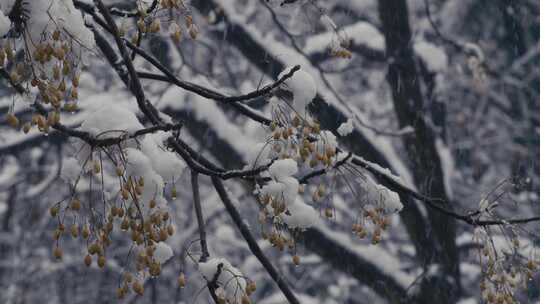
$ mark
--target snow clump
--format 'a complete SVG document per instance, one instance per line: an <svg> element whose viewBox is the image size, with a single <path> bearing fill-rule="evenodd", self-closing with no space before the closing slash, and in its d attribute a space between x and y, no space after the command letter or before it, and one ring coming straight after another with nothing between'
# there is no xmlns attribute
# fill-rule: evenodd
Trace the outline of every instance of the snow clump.
<svg viewBox="0 0 540 304"><path fill-rule="evenodd" d="M337 131L340 136L346 136L352 133L354 129L354 127L352 119L348 119L347 121L343 123L338 127Z"/></svg>
<svg viewBox="0 0 540 304"><path fill-rule="evenodd" d="M294 97L292 107L297 114L302 117L306 117L306 109L307 105L311 102L317 93L317 89L315 81L312 76L308 73L300 69L293 74L293 76L284 81L285 86L284 87L292 92ZM279 74L278 79L289 73L293 67L288 67Z"/></svg>
<svg viewBox="0 0 540 304"><path fill-rule="evenodd" d="M199 270L205 279L210 282L214 280L220 288L216 292L217 294L221 294L227 301L234 303L240 303L242 297L246 288L247 283L242 273L224 258L214 258L203 263L199 263Z"/></svg>

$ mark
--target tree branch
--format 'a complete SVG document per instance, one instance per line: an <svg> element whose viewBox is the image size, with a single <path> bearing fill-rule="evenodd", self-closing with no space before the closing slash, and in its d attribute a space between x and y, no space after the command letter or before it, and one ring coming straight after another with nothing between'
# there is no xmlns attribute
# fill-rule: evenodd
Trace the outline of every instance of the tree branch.
<svg viewBox="0 0 540 304"><path fill-rule="evenodd" d="M202 254L200 258L199 262L206 262L209 256L208 245L207 247L205 224L201 206L199 188L198 177L198 173L192 170L191 173L191 181L193 197L193 202L199 229L200 242Z"/></svg>
<svg viewBox="0 0 540 304"><path fill-rule="evenodd" d="M203 97L226 103L232 103L254 99L266 95L281 85L285 81L293 76L300 69L299 65L294 66L290 71L278 79L277 81L262 88L249 93L237 96L226 96L222 94L195 84L178 79L174 74L151 55L139 47L138 47L126 39L124 39L127 46L157 68L173 83L186 90L197 94Z"/></svg>
<svg viewBox="0 0 540 304"><path fill-rule="evenodd" d="M98 9L105 19L111 32L130 75L130 79L129 88L135 96L140 109L149 120L155 125L160 124L159 114L146 98L145 94L127 50L119 34L117 26L110 13L101 0L95 0Z"/></svg>
<svg viewBox="0 0 540 304"><path fill-rule="evenodd" d="M540 216L524 218L493 220L480 220L481 211L475 211L468 214L461 214L443 207L444 205L448 205L448 202L438 198L432 198L413 190L397 181L397 180L381 171L363 159L356 157L352 157L351 163L363 168L372 174L380 180L384 182L385 186L394 191L408 194L424 204L431 209L447 216L464 222L473 226L489 226L498 225L521 224L538 221L540 221Z"/></svg>
<svg viewBox="0 0 540 304"><path fill-rule="evenodd" d="M238 211L231 201L221 180L216 177L212 177L213 184L221 200L230 216L237 227L248 244L248 246L251 251L258 259L291 304L299 304L300 302L283 278L264 254L258 245L257 242L251 233L248 227L242 219Z"/></svg>

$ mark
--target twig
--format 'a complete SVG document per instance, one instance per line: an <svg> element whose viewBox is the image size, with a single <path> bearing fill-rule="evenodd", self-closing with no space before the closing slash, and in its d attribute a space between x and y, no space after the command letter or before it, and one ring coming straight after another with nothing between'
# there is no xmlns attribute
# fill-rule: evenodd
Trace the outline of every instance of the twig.
<svg viewBox="0 0 540 304"><path fill-rule="evenodd" d="M299 179L299 183L302 184L307 184L309 180L317 176L318 176L326 174L329 170L328 168L325 168L317 170L311 172L303 177ZM341 160L335 163L332 167L332 169L334 169L338 168L346 163L352 157L352 153L349 152L347 156Z"/></svg>
<svg viewBox="0 0 540 304"><path fill-rule="evenodd" d="M191 180L193 196L193 202L198 224L198 228L200 237L200 242L202 253L199 262L206 262L209 256L208 246L207 246L205 225L201 206L200 197L198 178L198 173L192 170L191 173Z"/></svg>
<svg viewBox="0 0 540 304"><path fill-rule="evenodd" d="M100 139L99 136L94 136L87 132L70 128L60 123L54 123L51 127L71 137L75 137L81 139L94 148L98 147L102 148L120 144L124 141L159 131L173 131L180 130L183 125L182 123L176 124L169 124L169 123L157 126L154 126L138 130L130 134L126 131L124 135L120 136ZM37 102L33 105L37 112L43 115L47 115L47 111L41 104Z"/></svg>
<svg viewBox="0 0 540 304"><path fill-rule="evenodd" d="M95 0L98 9L105 19L120 51L122 57L130 75L130 79L129 88L135 96L140 109L149 120L154 124L160 124L160 120L157 112L153 106L146 99L145 94L130 57L124 44L119 34L117 26L110 13L101 0Z"/></svg>
<svg viewBox="0 0 540 304"><path fill-rule="evenodd" d="M142 79L149 79L156 80L173 84L189 91L184 85L192 85L195 90L200 89L200 91L196 93L200 96L211 99L217 100L218 96L224 96L217 92L212 91L206 88L200 87L194 84L184 81L182 81L176 78L171 78L165 75L154 74L147 72L137 72L138 76ZM270 125L272 121L258 112L241 103L235 102L233 103L227 103L232 107L241 114L251 119L264 125ZM201 95L203 94L208 94L208 96Z"/></svg>
<svg viewBox="0 0 540 304"><path fill-rule="evenodd" d="M221 180L216 177L212 177L212 181L215 188L228 213L246 241L250 250L258 259L280 289L287 299L292 304L299 304L299 301L289 286L278 272L274 266L264 254L254 238L245 222L242 219L238 211L231 201Z"/></svg>
<svg viewBox="0 0 540 304"><path fill-rule="evenodd" d="M417 192L402 184L398 181L384 173L367 162L359 158L354 157L351 161L352 164L359 166L363 168L385 182L391 190L399 191L405 193L418 200L426 204L430 208L448 216L464 222L473 226L489 226L498 225L521 224L532 222L540 220L540 216L526 218L494 220L481 220L478 218L479 212L472 212L474 213L464 215L442 207L442 205L445 201L441 199L431 198Z"/></svg>
<svg viewBox="0 0 540 304"><path fill-rule="evenodd" d="M126 39L123 40L129 48L142 57L157 68L164 74L174 83L180 87L204 97L227 103L231 103L254 99L265 95L269 93L280 85L285 81L293 76L300 69L299 65L294 66L291 70L275 82L262 88L249 93L237 96L226 96L220 93L189 82L183 81L179 79L156 59L151 55Z"/></svg>

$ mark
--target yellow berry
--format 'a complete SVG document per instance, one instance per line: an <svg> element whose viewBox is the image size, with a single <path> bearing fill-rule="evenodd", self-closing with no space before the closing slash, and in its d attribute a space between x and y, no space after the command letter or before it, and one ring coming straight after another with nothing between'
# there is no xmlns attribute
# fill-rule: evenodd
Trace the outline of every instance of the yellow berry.
<svg viewBox="0 0 540 304"><path fill-rule="evenodd" d="M81 207L81 203L79 199L78 198L74 198L72 202L71 203L71 209L74 211L79 211Z"/></svg>
<svg viewBox="0 0 540 304"><path fill-rule="evenodd" d="M123 288L122 287L118 287L117 290L117 298L119 299L123 299L125 297L125 293Z"/></svg>
<svg viewBox="0 0 540 304"><path fill-rule="evenodd" d="M133 280L133 276L130 272L126 272L124 275L124 281L127 283L131 283Z"/></svg>
<svg viewBox="0 0 540 304"><path fill-rule="evenodd" d="M177 191L176 186L173 186L171 191L171 195L172 199L176 199L177 197Z"/></svg>
<svg viewBox="0 0 540 304"><path fill-rule="evenodd" d="M26 135L31 129L31 124L28 122L24 124L23 127L23 131Z"/></svg>
<svg viewBox="0 0 540 304"><path fill-rule="evenodd" d="M168 234L167 230L163 229L162 228L159 232L159 240L162 241L166 241L169 235Z"/></svg>
<svg viewBox="0 0 540 304"><path fill-rule="evenodd" d="M51 217L55 217L57 216L59 211L59 207L58 206L54 206L49 209Z"/></svg>
<svg viewBox="0 0 540 304"><path fill-rule="evenodd" d="M256 289L256 283L253 281L251 281L247 284L246 289L246 293L249 295L253 293Z"/></svg>
<svg viewBox="0 0 540 304"><path fill-rule="evenodd" d="M329 218L331 218L333 216L333 212L332 208L328 208L330 207L326 208L325 209L325 216Z"/></svg>
<svg viewBox="0 0 540 304"><path fill-rule="evenodd" d="M295 254L292 258L293 264L297 266L300 264L300 256L296 255Z"/></svg>
<svg viewBox="0 0 540 304"><path fill-rule="evenodd" d="M155 33L159 32L161 27L160 24L160 20L156 18L157 19L154 19L150 25L149 29L151 33Z"/></svg>
<svg viewBox="0 0 540 304"><path fill-rule="evenodd" d="M73 224L70 229L71 234L73 238L77 238L79 234L79 227L75 224Z"/></svg>
<svg viewBox="0 0 540 304"><path fill-rule="evenodd" d="M126 189L124 187L121 191L122 198L125 200L128 200L129 196L129 191Z"/></svg>
<svg viewBox="0 0 540 304"><path fill-rule="evenodd" d="M181 273L180 274L178 278L178 284L180 288L184 288L186 285L186 278L184 273L183 272Z"/></svg>
<svg viewBox="0 0 540 304"><path fill-rule="evenodd" d="M86 239L89 237L90 233L90 231L87 225L84 225L82 231L82 236L85 240Z"/></svg>
<svg viewBox="0 0 540 304"><path fill-rule="evenodd" d="M120 177L123 176L124 170L122 166L116 166L116 175Z"/></svg>
<svg viewBox="0 0 540 304"><path fill-rule="evenodd" d="M19 125L19 119L12 113L8 113L6 117L6 120L9 125L14 128L17 128Z"/></svg>
<svg viewBox="0 0 540 304"><path fill-rule="evenodd" d="M84 262L87 267L91 266L92 262L92 257L88 254L87 254L84 259Z"/></svg>
<svg viewBox="0 0 540 304"><path fill-rule="evenodd" d="M58 260L62 259L63 253L62 249L58 247L55 247L53 251L53 253L54 257Z"/></svg>
<svg viewBox="0 0 540 304"><path fill-rule="evenodd" d="M132 285L132 288L134 292L141 296L144 294L144 288L142 284L138 281L134 281Z"/></svg>
<svg viewBox="0 0 540 304"><path fill-rule="evenodd" d="M175 231L175 229L173 225L169 225L167 228L167 232L169 235L170 236L174 235Z"/></svg>
<svg viewBox="0 0 540 304"><path fill-rule="evenodd" d="M101 268L103 268L105 265L106 264L106 260L105 256L101 255L98 258L98 266Z"/></svg>
<svg viewBox="0 0 540 304"><path fill-rule="evenodd" d="M75 74L72 80L72 84L74 87L78 87L80 83L80 75L76 74L76 76Z"/></svg>
<svg viewBox="0 0 540 304"><path fill-rule="evenodd" d="M93 163L93 173L95 174L99 174L101 171L101 165L99 161L100 160L94 160Z"/></svg>

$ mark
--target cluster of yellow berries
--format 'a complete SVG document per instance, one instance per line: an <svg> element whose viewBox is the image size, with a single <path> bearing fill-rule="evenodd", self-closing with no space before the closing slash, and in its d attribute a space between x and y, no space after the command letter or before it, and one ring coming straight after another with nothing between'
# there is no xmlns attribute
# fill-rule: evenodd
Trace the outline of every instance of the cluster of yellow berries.
<svg viewBox="0 0 540 304"><path fill-rule="evenodd" d="M267 233L264 228L264 224L265 225L269 216L267 209L262 206L258 220L262 228L262 238L270 243L272 247L273 247L282 252L287 248L293 254L292 259L294 265L300 265L300 257L296 253L296 241L293 235L287 237L281 226L277 223L272 225L271 232ZM284 212L284 208L279 208L280 212ZM263 196L267 198L270 196ZM275 210L277 209L273 208Z"/></svg>
<svg viewBox="0 0 540 304"><path fill-rule="evenodd" d="M235 297L234 297L227 299L227 298L224 294L219 292L219 289L216 293L217 300L216 304L250 304L252 303L250 297L256 290L256 283L253 281L249 281L246 286L241 297L239 299Z"/></svg>
<svg viewBox="0 0 540 304"><path fill-rule="evenodd" d="M123 166L116 166L116 173L121 180L126 180L120 186L118 195L121 199L109 203L106 211L100 220L91 205L88 206L88 212L81 212L83 206L79 198L74 196L69 203L60 202L51 207L49 211L51 216L57 219L59 224L54 231L53 237L56 243L53 249L53 256L57 259L62 259L63 253L59 245L59 241L62 236L69 233L75 239L81 237L87 245L87 252L83 260L85 265L89 267L95 260L100 268L105 267L107 261L106 256L107 249L112 243L111 234L116 228L130 236L131 240L140 248L135 256L134 269L133 273L126 271L123 280L122 286L117 289L117 294L121 299L131 290L137 294L142 295L144 291L143 282L144 277L148 274L152 277L158 277L161 273L161 263L154 257L157 243L165 241L176 233L169 212L158 206L153 198L143 206L140 201L144 188L144 181L142 177L126 176ZM90 166L88 171L94 174L99 174L102 170L100 161L96 159L89 159ZM69 219L68 214L72 214L73 222L68 232L64 223ZM179 285L185 285L185 276L179 277ZM87 216L93 226L88 225ZM82 226L77 222L85 222ZM146 207L143 214L142 207Z"/></svg>
<svg viewBox="0 0 540 304"><path fill-rule="evenodd" d="M196 39L198 35L199 31L196 25L194 24L192 16L187 8L181 0L161 0L159 4L159 9L154 10L150 15L141 5L139 12L139 18L136 23L138 31L131 37L131 41L135 43L140 39L139 34L154 34L159 33L163 30L162 22L168 24L169 34L171 38L175 43L179 43L183 36L183 31L179 21L181 15L183 17L186 31L192 39ZM127 31L125 24L123 24L119 29L121 36L125 36Z"/></svg>
<svg viewBox="0 0 540 304"><path fill-rule="evenodd" d="M352 232L361 239L365 239L367 237L371 235L371 243L374 245L378 244L382 238L382 232L388 228L390 224L390 218L388 215L384 214L384 210L381 208L370 209L362 210L360 217L358 221L352 225Z"/></svg>
<svg viewBox="0 0 540 304"><path fill-rule="evenodd" d="M479 258L482 269L483 278L480 284L480 288L482 299L489 304L514 304L519 303L515 296L519 289L527 290L529 281L533 279L534 275L538 267L537 263L532 257L527 259L522 256L519 252L521 248L520 242L517 236L512 234L510 236L510 246L509 251L499 250L495 248L490 238L487 234L483 234L479 237L476 233L474 237L482 243L482 248L479 249Z"/></svg>
<svg viewBox="0 0 540 304"><path fill-rule="evenodd" d="M322 167L327 168L332 167L336 160L336 148L325 144L326 139L322 136L320 124L315 121L309 121L295 114L290 115L276 109L273 113L273 120L269 127L272 152L280 159L294 159L299 165L303 164L310 168ZM287 204L283 195L274 196L264 192L257 197L260 209L258 220L263 229L262 235L263 239L268 240L272 246L282 252L287 248L293 253L292 260L295 265L300 264L300 258L296 253L296 243L294 235L290 237L285 236L282 222L273 220L287 212ZM313 202L318 203L323 202L327 194L327 188L324 183L320 183L313 191L312 196ZM325 217L330 218L334 217L334 210L330 205L323 210ZM271 223L270 233L265 232L265 223ZM305 185L299 185L298 192L303 194Z"/></svg>
<svg viewBox="0 0 540 304"><path fill-rule="evenodd" d="M76 69L81 59L73 50L73 39L58 29L51 34L44 32L42 36L42 41L32 46L32 50L25 49L26 56L22 59L18 59L13 55L17 51L9 41L5 41L4 45L0 48L0 67L7 65L12 67L9 74L11 82L16 85L26 85L28 78L31 86L37 88L42 103L49 105L53 108L46 117L38 114L34 115L31 121L23 124L22 129L26 134L33 126L37 126L41 132L47 133L50 126L60 122L60 113L62 109L71 112L77 109L78 91L80 76ZM6 117L8 124L16 129L20 126L20 122L13 112L9 112Z"/></svg>
<svg viewBox="0 0 540 304"><path fill-rule="evenodd" d="M33 114L30 121L23 123L21 129L25 134L29 132L33 127L37 127L40 132L47 134L52 126L60 122L60 111L50 111L46 116L39 114ZM15 114L10 112L6 116L6 120L9 125L17 130L21 126L20 121Z"/></svg>
<svg viewBox="0 0 540 304"><path fill-rule="evenodd" d="M44 33L44 40L34 46L30 68L33 76L30 83L34 87L38 88L41 99L44 104L49 104L58 110L63 106L69 109L78 99L78 91L80 76L77 67L80 63L81 59L79 54L74 51L73 46L74 40L68 35L57 29L51 34Z"/></svg>
<svg viewBox="0 0 540 304"><path fill-rule="evenodd" d="M276 223L272 225L271 232L267 233L264 229L264 225L266 224L267 220L270 216L268 213L268 209L264 207L265 205L260 200L258 201L262 204L258 219L260 224L263 228L262 233L262 238L267 241L275 248L282 252L287 248L294 252L296 248L296 243L294 237L287 238L281 226ZM274 207L273 210L278 215L285 212L285 204ZM297 257L292 259L299 262L299 257ZM265 195L264 198L269 198L269 196ZM272 199L268 199L268 201L273 201Z"/></svg>
<svg viewBox="0 0 540 304"><path fill-rule="evenodd" d="M261 208L261 212L262 212L259 218L262 219L262 218L266 219L269 215L266 206L271 206L273 211L273 216L278 216L286 211L286 205L284 201L279 197L273 197L267 194L260 196L259 201Z"/></svg>
<svg viewBox="0 0 540 304"><path fill-rule="evenodd" d="M335 160L336 152L335 148L317 144L317 140L322 141L325 139L320 138L321 129L318 122L309 123L303 120L297 115L286 125L280 126L278 118L270 124L270 130L272 134L273 150L279 154L281 159L290 158L296 159L299 164L306 163L312 168L321 165L327 167L331 166Z"/></svg>

